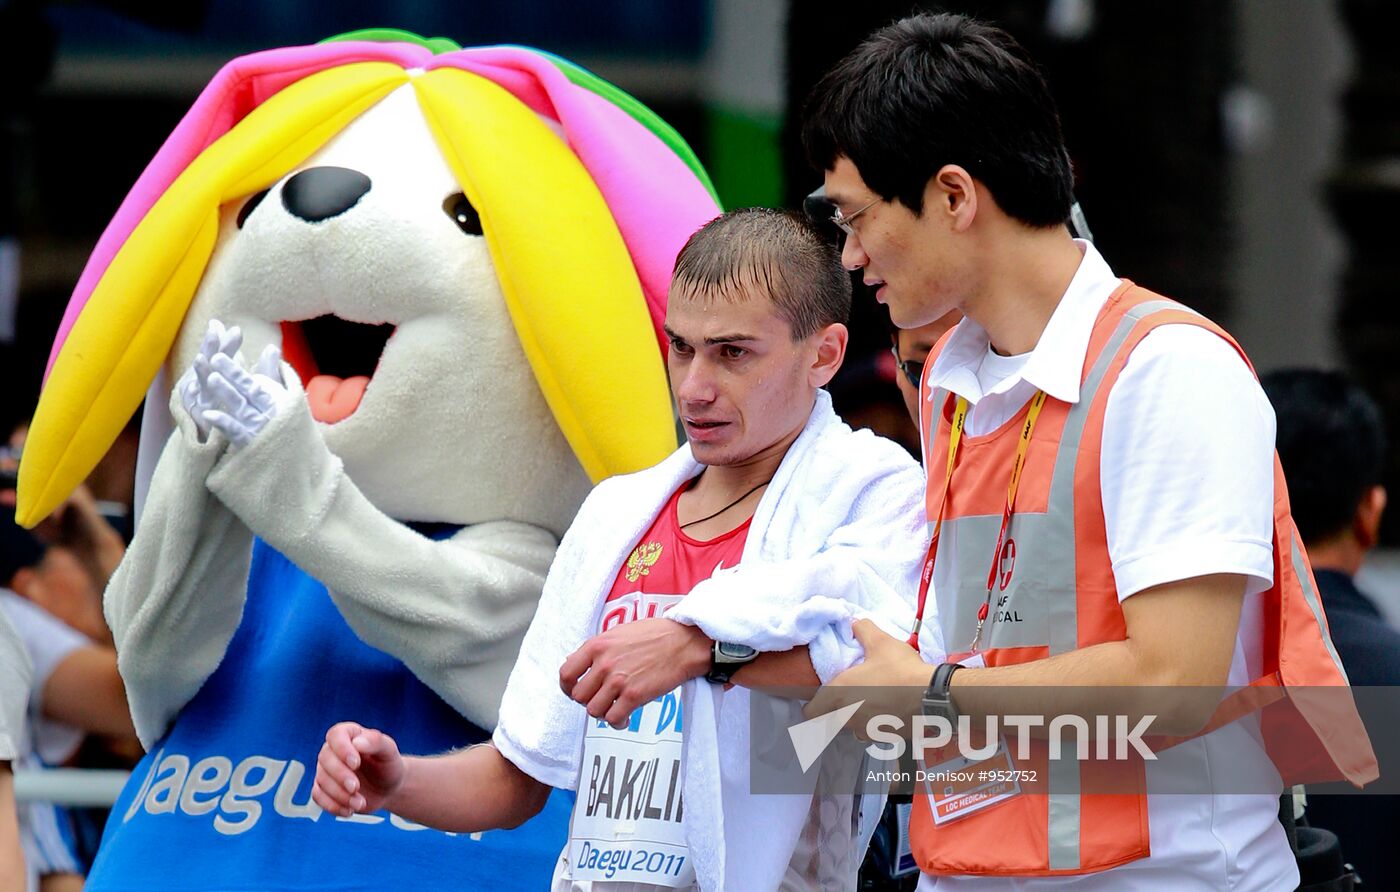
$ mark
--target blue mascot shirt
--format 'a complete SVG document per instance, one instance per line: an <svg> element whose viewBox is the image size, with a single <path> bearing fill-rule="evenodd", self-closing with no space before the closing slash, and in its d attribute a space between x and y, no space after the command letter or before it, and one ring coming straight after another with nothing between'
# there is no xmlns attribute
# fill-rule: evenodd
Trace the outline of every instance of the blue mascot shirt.
<svg viewBox="0 0 1400 892"><path fill-rule="evenodd" d="M151 753L142 760L112 811L87 888L93 892L154 892L191 889L210 890L536 890L547 889L565 837L574 794L556 790L540 814L516 830L457 835L424 828L383 812L346 819L323 813L311 798L317 756L327 729L337 721L352 720L390 732L404 753L431 754L485 740L488 734L459 715L395 658L359 641L332 602L326 588L261 540L255 540L243 619L222 662Z"/></svg>

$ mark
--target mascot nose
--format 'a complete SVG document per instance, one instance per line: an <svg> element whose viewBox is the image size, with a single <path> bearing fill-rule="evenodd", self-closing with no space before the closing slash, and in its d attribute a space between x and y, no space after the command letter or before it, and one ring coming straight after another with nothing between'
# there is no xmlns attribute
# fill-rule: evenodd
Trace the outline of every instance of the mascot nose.
<svg viewBox="0 0 1400 892"><path fill-rule="evenodd" d="M354 206L371 188L371 180L360 172L346 168L326 166L313 168L300 172L288 180L282 189L282 202L290 213L308 222L318 222L337 216Z"/></svg>

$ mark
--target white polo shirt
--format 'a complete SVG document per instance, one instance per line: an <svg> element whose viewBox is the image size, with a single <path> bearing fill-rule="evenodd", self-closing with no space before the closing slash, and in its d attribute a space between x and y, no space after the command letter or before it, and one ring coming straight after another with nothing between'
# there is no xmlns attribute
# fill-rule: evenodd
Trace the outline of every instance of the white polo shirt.
<svg viewBox="0 0 1400 892"><path fill-rule="evenodd" d="M1230 344L1196 325L1169 325L1153 330L1135 348L1111 390L1105 412L1100 471L1108 545L1120 601L1155 585L1226 572L1248 576L1247 595L1228 683L1246 684L1260 648L1259 594L1272 584L1274 413L1255 377ZM1152 794L1154 775L1185 771L1196 777L1227 769L1237 778L1243 764L1259 774L1249 788L1266 790L1282 784L1247 721L1172 748L1148 765L1150 857L1103 873L1061 878L922 877L920 891L1071 888L1079 892L1293 889L1299 882L1294 859L1277 817L1278 793L1200 795ZM1094 323L1104 303L1121 283L1092 244L1075 240L1085 257L1032 352L1006 358L992 352L986 330L968 318L959 324L928 374L929 385L965 397L970 405L964 428L972 437L992 431L1014 416L1039 389L1064 402L1079 402L1082 371ZM951 562L937 566L934 584L955 577Z"/></svg>

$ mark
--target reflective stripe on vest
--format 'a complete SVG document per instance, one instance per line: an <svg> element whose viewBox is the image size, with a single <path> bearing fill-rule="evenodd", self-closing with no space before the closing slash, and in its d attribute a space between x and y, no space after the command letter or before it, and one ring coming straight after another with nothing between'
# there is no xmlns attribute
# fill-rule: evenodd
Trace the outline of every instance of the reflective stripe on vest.
<svg viewBox="0 0 1400 892"><path fill-rule="evenodd" d="M1077 404L1049 399L1038 422L1002 561L1002 571L981 649L988 666L1022 663L1127 636L1107 548L1098 475L1103 416L1109 392L1131 351L1151 329L1163 324L1194 324L1212 331L1240 350L1231 337L1193 310L1125 282L1107 302L1095 324ZM1098 772L1105 766L1064 759L1046 762L1046 794L1022 794L1019 799L934 829L925 797L917 797L913 837L916 856L925 872L1006 875L1078 874L1101 870L1148 855L1145 775L1137 762L1139 795L1085 795L1083 771ZM934 588L937 618L950 651L965 649L972 640L986 584L986 570L1001 522L999 498L1024 409L995 432L964 437L946 507L939 504L947 449L949 394L937 391L922 405L926 468L931 468L928 501L929 518L944 514ZM1276 469L1275 586L1262 596L1265 609L1280 609L1309 621L1289 623L1289 654L1300 654L1294 679L1284 678L1277 647L1266 647L1264 675L1247 694L1226 701L1204 733L1282 696L1280 684L1345 685L1345 677L1326 631L1325 617L1287 509L1281 474ZM1341 774L1356 782L1375 767L1355 710L1308 721ZM1358 732L1366 753L1348 753L1344 736ZM1020 840L1027 826L1043 826L1043 842ZM1345 734L1324 727L1338 721Z"/></svg>

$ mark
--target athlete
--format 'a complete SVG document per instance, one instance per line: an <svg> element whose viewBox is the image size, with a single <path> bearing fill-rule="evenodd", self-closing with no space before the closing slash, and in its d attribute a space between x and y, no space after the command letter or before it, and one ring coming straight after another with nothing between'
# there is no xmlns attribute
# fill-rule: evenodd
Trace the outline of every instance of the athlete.
<svg viewBox="0 0 1400 892"><path fill-rule="evenodd" d="M386 808L409 820L460 833L519 824L540 807L552 786L578 790L569 842L556 869L555 890L851 888L864 846L858 831L862 805L851 798L752 797L747 782L748 751L729 744L747 738L749 687L818 684L855 662L861 652L849 635L850 616L863 615L905 635L925 543L918 467L894 444L841 423L823 390L844 359L851 286L832 249L799 216L752 208L719 217L693 236L677 259L666 320L671 385L687 443L667 460L641 473L606 480L591 494L560 546L539 608L507 687L492 744L432 757L403 757L390 734L347 722L331 727L321 751L313 796L325 809L344 816Z"/></svg>

